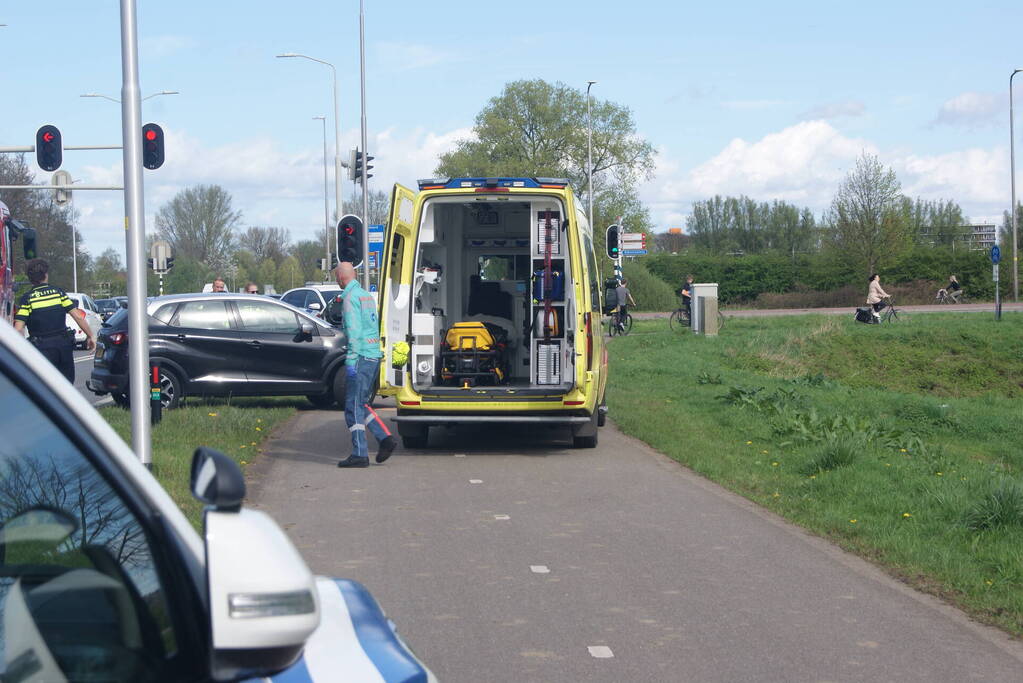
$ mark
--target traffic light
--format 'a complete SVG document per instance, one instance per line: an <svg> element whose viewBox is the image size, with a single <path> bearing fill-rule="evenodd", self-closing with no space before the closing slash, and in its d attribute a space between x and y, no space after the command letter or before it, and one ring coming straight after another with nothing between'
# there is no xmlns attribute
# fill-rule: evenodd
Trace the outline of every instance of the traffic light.
<svg viewBox="0 0 1023 683"><path fill-rule="evenodd" d="M147 261L147 266L150 270L151 269L155 270L155 260L152 258L148 258Z"/></svg>
<svg viewBox="0 0 1023 683"><path fill-rule="evenodd" d="M168 256L165 260L165 268L168 272L169 271L173 268L174 262L174 257L172 256Z"/></svg>
<svg viewBox="0 0 1023 683"><path fill-rule="evenodd" d="M367 172L374 167L367 163L375 158L365 154L359 150L355 150L354 165L355 182L363 182L374 175Z"/></svg>
<svg viewBox="0 0 1023 683"><path fill-rule="evenodd" d="M349 156L347 169L347 173L349 180L356 180L356 163L358 151L355 149L351 149L349 152Z"/></svg>
<svg viewBox="0 0 1023 683"><path fill-rule="evenodd" d="M35 148L38 165L44 170L50 172L55 171L62 165L62 138L59 129L52 125L44 125L37 130Z"/></svg>
<svg viewBox="0 0 1023 683"><path fill-rule="evenodd" d="M607 256L613 260L617 260L620 255L620 226L616 224L607 227L606 238L606 246Z"/></svg>
<svg viewBox="0 0 1023 683"><path fill-rule="evenodd" d="M346 261L350 262L355 266L359 266L363 259L363 223L360 217L348 214L342 217L337 223L337 234L338 260L342 262Z"/></svg>
<svg viewBox="0 0 1023 683"><path fill-rule="evenodd" d="M158 124L152 123L148 123L143 126L142 131L142 159L144 168L152 170L161 167L165 160L164 143L164 133L162 129Z"/></svg>

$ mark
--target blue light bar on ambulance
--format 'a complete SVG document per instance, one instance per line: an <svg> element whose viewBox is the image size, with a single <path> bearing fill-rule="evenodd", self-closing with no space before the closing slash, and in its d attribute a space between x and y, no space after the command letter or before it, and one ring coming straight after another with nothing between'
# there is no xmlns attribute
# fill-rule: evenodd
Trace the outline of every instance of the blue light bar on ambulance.
<svg viewBox="0 0 1023 683"><path fill-rule="evenodd" d="M558 189L566 187L570 181L563 178L481 178L444 178L422 179L418 181L420 190L455 189L474 189L481 192L494 191L506 191L510 188L554 188Z"/></svg>

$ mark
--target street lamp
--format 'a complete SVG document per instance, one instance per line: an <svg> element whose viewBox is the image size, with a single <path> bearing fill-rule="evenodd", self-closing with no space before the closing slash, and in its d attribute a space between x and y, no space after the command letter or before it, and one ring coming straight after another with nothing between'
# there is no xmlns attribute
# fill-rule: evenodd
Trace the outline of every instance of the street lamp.
<svg viewBox="0 0 1023 683"><path fill-rule="evenodd" d="M335 218L339 218L342 207L341 175L340 140L339 107L337 79L335 66L329 62L306 55L295 53L283 53L275 56L279 58L302 58L322 64L331 68L333 76L335 140Z"/></svg>
<svg viewBox="0 0 1023 683"><path fill-rule="evenodd" d="M328 178L327 164L328 164L326 133L326 116L314 116L312 120L321 120L323 129L323 171L324 193L324 208L325 250L327 268L329 268L331 260L330 255L330 243L331 225L329 217Z"/></svg>
<svg viewBox="0 0 1023 683"><path fill-rule="evenodd" d="M1010 164L1011 186L1011 215L1013 270L1013 292L1014 302L1018 302L1019 293L1018 270L1018 257L1017 250L1018 241L1017 230L1015 178L1013 98L1012 82L1015 75L1023 70L1018 68L1011 73L1009 81L1010 127Z"/></svg>
<svg viewBox="0 0 1023 683"><path fill-rule="evenodd" d="M587 133L588 155L587 173L588 179L588 219L591 231L593 228L593 199L592 176L592 130L591 101L590 90L597 82L592 80L588 82L586 93L587 99Z"/></svg>
<svg viewBox="0 0 1023 683"><path fill-rule="evenodd" d="M122 103L119 99L96 93L87 93L79 95L80 97L87 98L102 98L117 103ZM166 90L151 94L145 97L142 97L140 101L144 101L157 96L166 95L175 95L181 93L178 91L169 91Z"/></svg>

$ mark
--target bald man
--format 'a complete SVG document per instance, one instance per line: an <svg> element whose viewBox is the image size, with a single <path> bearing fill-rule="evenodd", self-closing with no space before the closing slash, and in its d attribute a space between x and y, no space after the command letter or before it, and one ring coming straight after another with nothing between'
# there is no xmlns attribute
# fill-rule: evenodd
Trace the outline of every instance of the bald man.
<svg viewBox="0 0 1023 683"><path fill-rule="evenodd" d="M396 441L382 420L370 405L371 394L382 356L380 345L376 303L372 295L359 285L353 265L349 262L340 262L335 271L336 280L341 287L343 322L348 341L345 372L347 377L345 407L345 419L351 434L352 452L350 456L336 465L341 468L360 468L369 466L368 448L366 434L367 427L380 444L375 461L382 464L389 458L396 445Z"/></svg>

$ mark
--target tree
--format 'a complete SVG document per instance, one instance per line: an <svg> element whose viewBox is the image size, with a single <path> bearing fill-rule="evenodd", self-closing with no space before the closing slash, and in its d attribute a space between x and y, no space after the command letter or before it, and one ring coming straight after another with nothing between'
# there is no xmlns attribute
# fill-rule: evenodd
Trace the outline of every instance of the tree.
<svg viewBox="0 0 1023 683"><path fill-rule="evenodd" d="M126 294L126 272L120 255L114 248L108 248L92 261L90 279L94 287L99 288L102 282L106 284L102 289L96 291L97 297L101 292L105 296L118 296Z"/></svg>
<svg viewBox="0 0 1023 683"><path fill-rule="evenodd" d="M389 210L390 198L389 194L381 190L368 192L368 220L370 225L379 225L386 224L389 217ZM360 190L357 196L353 199L343 201L343 213L356 215L362 217L362 199Z"/></svg>
<svg viewBox="0 0 1023 683"><path fill-rule="evenodd" d="M1011 259L1012 243L1012 217L1010 211L1004 211L1002 224L999 229L999 242L1003 252ZM1017 247L1017 251L1023 250L1023 202L1017 202L1016 214L1017 230L1016 230L1018 242Z"/></svg>
<svg viewBox="0 0 1023 683"><path fill-rule="evenodd" d="M972 231L958 204L951 200L925 200L918 197L915 201L904 197L902 202L909 232L919 244L934 246L950 246L957 242L968 240Z"/></svg>
<svg viewBox="0 0 1023 683"><path fill-rule="evenodd" d="M226 190L216 185L198 185L181 191L169 202L160 208L156 217L156 226L158 234L169 242L177 257L185 257L199 261L218 271L225 270L230 263L230 253L235 242L234 231L241 219L241 212L232 210L232 197Z"/></svg>
<svg viewBox="0 0 1023 683"><path fill-rule="evenodd" d="M440 176L566 177L570 180L578 196L585 197L587 185L587 101L584 92L559 83L552 84L539 79L515 81L507 84L501 94L491 99L476 117L472 138L460 141L454 150L441 156L436 172ZM614 185L631 192L638 180L652 176L654 151L651 144L638 136L631 111L627 108L611 102L594 100L592 106L593 175L595 199L602 189Z"/></svg>
<svg viewBox="0 0 1023 683"><path fill-rule="evenodd" d="M279 227L268 227L252 226L238 236L237 245L251 253L256 261L260 262L268 258L273 260L275 264L280 264L286 256L290 242L290 234L287 229Z"/></svg>
<svg viewBox="0 0 1023 683"><path fill-rule="evenodd" d="M320 282L324 280L324 271L319 269L318 264L325 256L324 245L316 240L304 240L293 245L289 255L296 259L303 273L303 281Z"/></svg>
<svg viewBox="0 0 1023 683"><path fill-rule="evenodd" d="M894 259L908 246L908 222L903 211L903 197L900 184L894 171L883 166L876 156L864 153L857 159L855 168L846 176L833 200L828 216L830 243L864 272L876 272L879 266Z"/></svg>
<svg viewBox="0 0 1023 683"><path fill-rule="evenodd" d="M277 269L274 284L275 287L278 292L283 292L303 284L305 280L303 271L297 259L294 255L290 255L285 258Z"/></svg>

